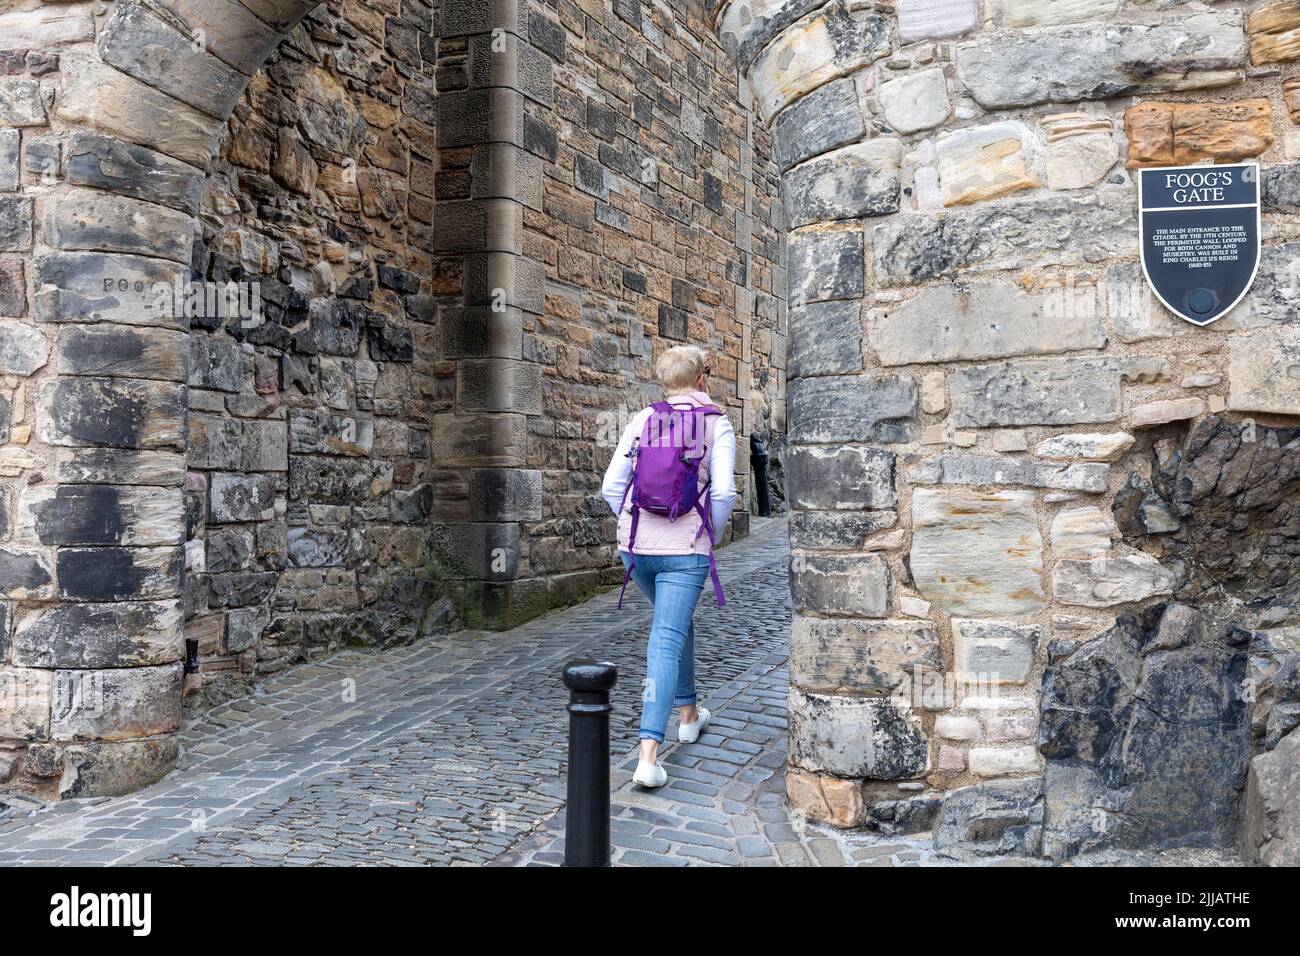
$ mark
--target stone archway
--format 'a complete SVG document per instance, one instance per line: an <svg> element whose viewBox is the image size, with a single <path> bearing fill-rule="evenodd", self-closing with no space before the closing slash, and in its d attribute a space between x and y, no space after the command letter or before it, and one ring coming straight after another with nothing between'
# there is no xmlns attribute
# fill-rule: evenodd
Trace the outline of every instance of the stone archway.
<svg viewBox="0 0 1300 956"><path fill-rule="evenodd" d="M954 811L998 820L1033 853L1042 816L1038 692L1052 642L1086 640L1175 592L1181 569L1121 540L1111 509L1129 476L1150 473L1149 455L1174 455L1176 428L1217 413L1295 424L1300 391L1278 385L1292 375L1300 338L1292 321L1294 244L1268 245L1252 297L1216 326L1198 331L1157 307L1138 269L1133 167L1262 159L1266 218L1289 225L1298 209L1291 150L1277 131L1294 126L1292 49L1280 39L1295 18L1294 4L1272 3L1248 16L1236 6L1164 13L1113 0L1052 5L1014 0L900 0L886 11L821 0L736 0L709 5L716 33L750 83L758 113L771 130L782 180L789 254L791 579L796 609L792 646L790 798L797 808L838 825L929 826L944 793L995 779L1015 781L996 807L975 795ZM1069 813L1107 816L1083 794Z"/></svg>
<svg viewBox="0 0 1300 956"><path fill-rule="evenodd" d="M181 713L184 508L188 343L184 319L158 300L158 291L187 281L200 187L227 119L252 76L291 29L316 5L314 0L161 0L117 4L96 23L98 4L24 4L0 16L0 37L21 73L4 81L0 126L14 126L0 151L0 221L0 256L1 372L15 385L6 404L0 467L8 481L0 508L13 516L13 532L0 548L0 633L9 642L0 736L22 744L3 753L4 774L42 792L72 796L122 792L162 776L175 763Z"/></svg>

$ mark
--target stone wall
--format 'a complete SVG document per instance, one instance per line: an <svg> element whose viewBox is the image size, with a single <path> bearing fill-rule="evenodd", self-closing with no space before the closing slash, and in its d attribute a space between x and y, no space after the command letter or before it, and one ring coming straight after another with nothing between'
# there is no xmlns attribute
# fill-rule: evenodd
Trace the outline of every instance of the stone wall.
<svg viewBox="0 0 1300 956"><path fill-rule="evenodd" d="M1300 412L1300 325L1295 321L1298 127L1294 4L901 0L887 4L778 0L733 0L714 11L717 33L746 75L773 136L789 229L791 578L796 607L792 644L790 796L805 812L847 827L884 818L871 810L919 790L950 791L993 778L1036 779L1043 769L1038 692L1052 641L1087 642L1128 614L1173 595L1193 597L1208 585L1258 597L1296 579L1292 518L1297 494L1265 452L1245 451L1223 478L1281 499L1245 512L1225 501L1181 521L1144 492L1153 479L1174 499L1206 495L1187 485L1214 479L1169 463L1188 429L1216 414L1213 427L1254 442L1258 426L1295 424ZM1263 168L1265 250L1253 291L1231 314L1203 330L1181 321L1155 303L1138 266L1135 170L1143 165L1258 159ZM1259 546L1248 566L1216 572L1211 553L1250 540Z"/></svg>
<svg viewBox="0 0 1300 956"><path fill-rule="evenodd" d="M687 339L711 346L719 392L741 435L784 429L784 248L769 140L700 10L689 5L391 0L171 0L98 4L18 0L0 12L0 784L51 796L117 792L156 779L176 760L182 693L203 689L203 699L243 691L252 679L347 644L396 642L463 625L504 628L615 580L614 526L597 494L601 470L624 421L646 397L656 350ZM182 673L187 639L196 643L200 673ZM743 497L732 529L747 530Z"/></svg>

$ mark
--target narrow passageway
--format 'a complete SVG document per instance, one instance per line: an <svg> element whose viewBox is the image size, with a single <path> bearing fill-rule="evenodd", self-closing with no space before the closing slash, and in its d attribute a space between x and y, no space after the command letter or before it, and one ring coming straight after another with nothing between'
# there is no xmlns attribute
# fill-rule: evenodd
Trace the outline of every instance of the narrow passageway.
<svg viewBox="0 0 1300 956"><path fill-rule="evenodd" d="M217 707L185 729L182 766L158 784L125 797L69 801L0 821L0 863L364 863L486 863L512 850L547 860L547 852L529 849L563 806L567 719L560 667L574 656L608 657L621 667L612 728L616 783L629 775L619 769L635 742L649 609L639 595L616 612L613 592L503 633L464 632L384 652L350 651L267 680L256 695ZM715 824L705 803L726 793L727 806L748 812L761 793L779 794L784 751L784 686L790 612L785 521L757 519L750 537L720 552L719 564L730 602L722 611L703 601L697 620L697 652L701 688L722 732L669 757L683 808L697 807L698 824ZM708 828L684 826L679 859L711 859ZM725 768L726 784L708 782L714 768ZM620 821L620 834L636 828Z"/></svg>

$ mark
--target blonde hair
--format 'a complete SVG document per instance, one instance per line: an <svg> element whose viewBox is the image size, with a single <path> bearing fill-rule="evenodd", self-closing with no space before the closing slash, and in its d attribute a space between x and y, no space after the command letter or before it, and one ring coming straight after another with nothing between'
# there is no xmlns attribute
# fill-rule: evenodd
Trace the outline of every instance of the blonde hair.
<svg viewBox="0 0 1300 956"><path fill-rule="evenodd" d="M655 375L667 393L672 393L692 389L699 376L707 371L708 357L703 349L692 345L684 345L670 348L661 354L655 364Z"/></svg>

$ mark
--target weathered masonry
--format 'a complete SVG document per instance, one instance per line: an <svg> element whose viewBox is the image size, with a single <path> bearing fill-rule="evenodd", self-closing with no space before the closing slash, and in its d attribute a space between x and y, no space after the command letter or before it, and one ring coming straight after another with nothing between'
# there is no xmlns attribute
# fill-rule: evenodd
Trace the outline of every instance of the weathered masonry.
<svg viewBox="0 0 1300 956"><path fill-rule="evenodd" d="M1300 4L1154 3L1123 0L900 0L887 4L776 0L715 3L716 31L746 77L773 138L789 232L789 460L793 597L790 800L813 816L843 826L935 831L940 845L1065 857L1093 846L1241 840L1249 858L1297 861L1294 791L1300 708L1295 680L1300 609L1300 291L1296 270L1300 216ZM1263 168L1263 261L1250 296L1228 316L1201 330L1158 306L1138 266L1136 168L1257 159Z"/></svg>
<svg viewBox="0 0 1300 956"><path fill-rule="evenodd" d="M717 390L741 435L784 432L784 284L778 189L768 136L701 11L687 7L404 0L161 0L109 3L16 2L0 12L0 784L52 797L120 792L154 780L174 764L183 703L185 639L197 641L203 699L243 692L250 680L349 643L383 644L464 626L504 628L616 581L612 519L598 495L600 475L623 422L648 398L655 350L684 339L710 344ZM730 533L747 533L744 500Z"/></svg>

